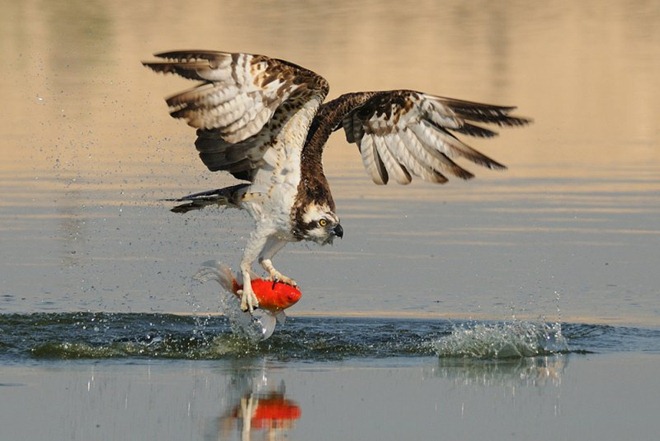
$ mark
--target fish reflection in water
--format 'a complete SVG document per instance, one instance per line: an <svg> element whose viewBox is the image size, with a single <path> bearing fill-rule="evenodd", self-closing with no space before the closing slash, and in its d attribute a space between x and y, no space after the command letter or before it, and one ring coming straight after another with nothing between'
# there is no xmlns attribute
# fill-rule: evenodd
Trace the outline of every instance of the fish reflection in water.
<svg viewBox="0 0 660 441"><path fill-rule="evenodd" d="M262 368L256 375L250 375L255 371L248 369L237 369L230 379L229 392L230 398L227 408L218 420L218 439L227 439L234 433L240 433L240 439L244 441L255 439L264 439L275 440L287 438L287 431L293 428L295 421L301 417L302 411L297 403L286 396L286 388L283 380L276 384L269 381L266 368Z"/></svg>

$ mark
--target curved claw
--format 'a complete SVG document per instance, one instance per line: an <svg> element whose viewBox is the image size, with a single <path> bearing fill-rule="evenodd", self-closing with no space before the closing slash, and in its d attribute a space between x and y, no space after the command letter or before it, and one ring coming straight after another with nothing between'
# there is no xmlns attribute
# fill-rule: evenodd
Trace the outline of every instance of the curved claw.
<svg viewBox="0 0 660 441"><path fill-rule="evenodd" d="M245 289L245 288L237 291L241 298L240 308L244 312L248 311L251 312L255 309L258 308L259 304L258 300L252 289Z"/></svg>
<svg viewBox="0 0 660 441"><path fill-rule="evenodd" d="M294 280L278 272L273 272L271 275L271 279L273 282L273 288L275 283L284 283L294 287L297 286L297 282Z"/></svg>

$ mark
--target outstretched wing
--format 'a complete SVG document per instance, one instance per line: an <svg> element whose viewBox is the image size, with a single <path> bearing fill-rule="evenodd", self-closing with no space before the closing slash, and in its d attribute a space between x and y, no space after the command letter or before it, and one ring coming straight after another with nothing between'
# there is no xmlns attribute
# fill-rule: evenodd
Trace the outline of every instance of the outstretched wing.
<svg viewBox="0 0 660 441"><path fill-rule="evenodd" d="M465 179L473 178L472 174L457 164L454 159L462 157L480 165L493 169L505 169L503 165L467 145L457 138L456 133L479 137L493 137L497 132L478 124L494 124L500 126L517 126L529 123L529 119L508 115L515 107L498 106L446 98L409 90L351 93L324 104L319 112L319 118L325 118L336 129L343 126L348 142L357 144L365 167L374 182L378 184L386 184L390 178L401 184L408 184L414 175L430 182L443 183L447 181L446 173Z"/></svg>
<svg viewBox="0 0 660 441"><path fill-rule="evenodd" d="M227 170L239 178L251 180L255 170L261 166L264 153L276 144L275 139L283 125L312 98L319 97L320 103L328 92L326 80L310 71L288 62L259 55L198 50L186 51L173 51L154 54L160 61L142 62L148 67L157 72L177 74L185 78L202 81L198 85L166 99L172 117L183 119L191 126L198 129L196 146L203 161L211 171Z"/></svg>

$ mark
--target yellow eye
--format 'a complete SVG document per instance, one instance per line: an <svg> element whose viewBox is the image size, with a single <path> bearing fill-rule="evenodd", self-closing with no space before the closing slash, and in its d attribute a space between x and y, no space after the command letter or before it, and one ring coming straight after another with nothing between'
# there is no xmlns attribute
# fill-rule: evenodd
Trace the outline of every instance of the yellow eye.
<svg viewBox="0 0 660 441"><path fill-rule="evenodd" d="M325 227L327 224L328 223L326 219L321 219L319 220L319 224L321 227Z"/></svg>

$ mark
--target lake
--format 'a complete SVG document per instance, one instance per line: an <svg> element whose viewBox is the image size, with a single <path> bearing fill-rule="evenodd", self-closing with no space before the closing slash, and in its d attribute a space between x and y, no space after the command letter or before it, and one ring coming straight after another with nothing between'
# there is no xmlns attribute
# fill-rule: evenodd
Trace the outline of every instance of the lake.
<svg viewBox="0 0 660 441"><path fill-rule="evenodd" d="M201 0L187 5L177 2L6 2L0 20L3 110L0 173L0 433L3 439L398 439L409 436L455 439L656 439L659 427L660 279L660 6L654 2L480 1L246 2ZM231 176L210 173L196 155L193 130L169 116L163 98L192 85L183 79L153 74L140 64L157 51L194 48L252 52L289 60L321 74L331 83L330 99L349 91L405 88L474 101L517 106L516 114L534 119L532 126L500 130L495 139L464 138L470 145L509 167L498 172L462 162L476 177L468 182L452 178L448 183L375 186L364 171L356 148L339 133L331 136L323 162L346 234L331 247L292 243L276 256L275 265L299 282L303 295L270 339L257 342L239 337L224 314L219 286L192 280L204 261L217 260L236 268L253 223L244 212L211 208L182 215L172 213L166 199L237 183Z"/></svg>

